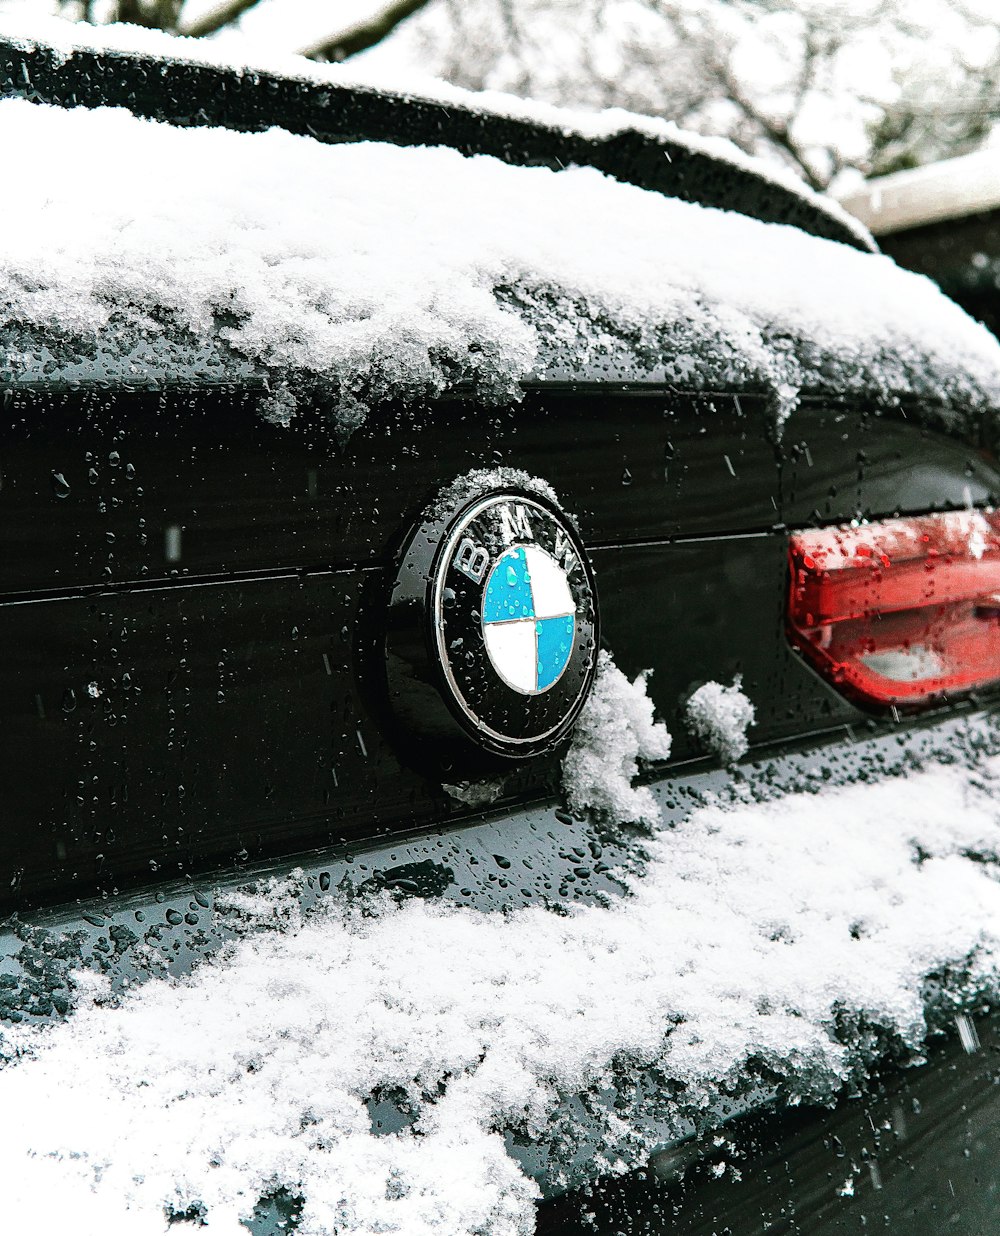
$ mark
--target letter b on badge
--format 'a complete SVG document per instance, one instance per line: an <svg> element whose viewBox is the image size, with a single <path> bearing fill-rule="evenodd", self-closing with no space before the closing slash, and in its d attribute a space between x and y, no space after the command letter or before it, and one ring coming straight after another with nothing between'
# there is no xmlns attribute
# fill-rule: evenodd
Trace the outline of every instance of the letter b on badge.
<svg viewBox="0 0 1000 1236"><path fill-rule="evenodd" d="M464 574L475 583L480 583L484 577L490 561L490 556L485 547L476 545L470 538L466 537L461 540L452 563L454 568Z"/></svg>

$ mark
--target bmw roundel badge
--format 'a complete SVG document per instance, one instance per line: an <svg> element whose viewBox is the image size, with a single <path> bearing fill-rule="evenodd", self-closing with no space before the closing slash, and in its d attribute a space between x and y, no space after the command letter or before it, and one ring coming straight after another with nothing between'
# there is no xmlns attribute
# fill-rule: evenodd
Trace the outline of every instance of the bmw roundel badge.
<svg viewBox="0 0 1000 1236"><path fill-rule="evenodd" d="M411 734L438 742L442 755L454 754L455 744L511 758L525 758L553 748L568 734L586 698L595 674L598 639L598 614L592 569L571 520L548 497L527 489L507 487L437 504L421 523L405 550L390 607L387 671L393 707Z"/></svg>

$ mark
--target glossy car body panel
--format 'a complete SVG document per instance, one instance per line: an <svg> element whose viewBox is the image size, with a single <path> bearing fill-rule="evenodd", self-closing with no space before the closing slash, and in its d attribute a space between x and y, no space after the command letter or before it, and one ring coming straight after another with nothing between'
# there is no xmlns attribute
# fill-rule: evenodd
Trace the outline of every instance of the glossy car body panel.
<svg viewBox="0 0 1000 1236"><path fill-rule="evenodd" d="M704 1137L672 1150L644 1172L543 1204L539 1211L536 1236L591 1236L596 1232L627 1232L629 1236L696 1236L763 1231L784 1236L801 1232L819 1236L876 1229L908 1236L986 1236L995 1231L1000 1197L997 1138L1000 1092L997 1081L1000 1020L996 1014L978 1019L974 1050L964 1047L954 1024L930 1042L925 1067L885 1070L874 1077L870 1090L831 1109L810 1107L753 1112L726 1126L724 1138Z"/></svg>
<svg viewBox="0 0 1000 1236"><path fill-rule="evenodd" d="M3 581L0 596L0 636L11 653L0 668L0 701L6 738L0 761L0 783L8 808L7 841L0 856L0 900L20 908L201 869L240 854L253 858L463 815L467 809L440 789L471 774L424 761L390 716L379 650L396 556L410 527L437 490L472 469L503 464L542 474L577 521L596 570L606 644L629 675L652 667L651 696L675 734L675 761L700 754L678 720L683 701L702 682L740 674L759 712L754 738L763 743L864 720L791 652L783 628L788 525L995 501L1000 477L990 458L961 439L922 426L918 415L876 418L857 406L807 401L776 440L764 397L554 387L528 391L522 406L490 411L456 399L419 409L388 408L346 441L338 438L320 408L280 428L257 416L252 392L190 391L156 397L132 393L11 397L0 427ZM512 804L548 791L558 780L558 754L504 776L498 799Z"/></svg>

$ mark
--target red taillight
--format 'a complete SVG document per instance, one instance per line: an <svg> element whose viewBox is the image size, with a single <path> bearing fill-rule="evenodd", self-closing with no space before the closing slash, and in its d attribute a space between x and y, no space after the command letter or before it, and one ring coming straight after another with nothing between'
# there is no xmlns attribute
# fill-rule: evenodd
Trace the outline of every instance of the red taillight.
<svg viewBox="0 0 1000 1236"><path fill-rule="evenodd" d="M820 529L792 534L790 545L791 584L788 615L790 639L824 676L861 702L883 706L919 705L945 693L957 693L1000 681L1000 511L962 511L886 521L856 527Z"/></svg>

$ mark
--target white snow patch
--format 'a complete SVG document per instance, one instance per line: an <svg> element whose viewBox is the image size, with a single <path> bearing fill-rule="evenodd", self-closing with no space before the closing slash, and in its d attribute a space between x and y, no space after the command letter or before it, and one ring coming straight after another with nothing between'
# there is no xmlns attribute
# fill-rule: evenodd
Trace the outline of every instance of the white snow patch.
<svg viewBox="0 0 1000 1236"><path fill-rule="evenodd" d="M642 672L631 682L613 663L609 654L604 649L599 653L596 680L576 726L572 743L563 763L563 785L571 810L594 810L617 821L655 824L660 817L651 789L632 785L639 771L639 760L667 759L671 748L671 738L664 724L654 720L653 704L645 691L650 671Z"/></svg>
<svg viewBox="0 0 1000 1236"><path fill-rule="evenodd" d="M12 10L0 16L0 36L24 48L49 50L57 60L67 61L76 51L132 53L163 62L186 62L230 69L247 76L269 73L306 82L351 87L443 103L460 110L531 121L561 132L597 138L635 131L707 154L718 161L746 169L809 202L812 207L833 217L867 246L872 243L868 229L834 199L814 192L797 175L766 161L753 158L727 139L683 130L671 121L618 108L594 110L563 107L494 90L470 91L424 73L393 65L388 74L370 59L343 64L320 64L288 51L275 49L273 38L268 48L240 36L209 39L180 37L124 23L98 26L33 12L29 16Z"/></svg>
<svg viewBox="0 0 1000 1236"><path fill-rule="evenodd" d="M755 721L755 708L741 688L742 679L738 674L732 685L727 687L717 682L708 682L697 689L688 700L685 709L685 721L690 731L715 755L725 764L735 764L748 750L747 730Z"/></svg>
<svg viewBox="0 0 1000 1236"><path fill-rule="evenodd" d="M0 376L11 382L123 380L155 384L182 375L187 357L221 380L256 372L273 385L267 415L287 422L299 390L315 388L336 405L343 429L355 427L379 398L432 396L463 387L485 402L516 399L525 378L593 372L681 382L694 389L770 389L778 423L794 407L799 391L812 389L877 396L920 395L968 410L1000 407L1000 343L923 278L900 270L888 259L730 212L708 209L625 185L588 168L522 168L441 148L401 148L376 142L327 146L276 130L255 134L154 124L120 110L63 110L8 99L0 103L0 140L11 164L33 169L4 200L0 238L0 328L6 341Z"/></svg>
<svg viewBox="0 0 1000 1236"><path fill-rule="evenodd" d="M0 1070L5 1217L10 1231L71 1231L77 1236L139 1236L166 1233L165 1209L205 1205L213 1231L237 1235L259 1192L282 1185L305 1198L302 1233L425 1236L527 1236L535 1188L507 1155L499 1130L508 1122L542 1135L561 1095L608 1084L616 1057L631 1072L652 1061L679 1086L678 1107L696 1113L758 1061L786 1079L790 1096L823 1096L861 1073L890 1035L916 1049L925 1033L924 981L953 966L961 972L953 1010L975 995L1000 989L1000 826L996 783L955 767L938 767L902 780L701 810L650 844L651 864L626 899L557 915L538 907L503 916L419 901L348 906L333 898L309 918L284 917L284 928L249 935L184 980L152 980L111 1007L93 978L66 1024L0 1034L0 1054L29 1053ZM414 1129L394 1136L373 1137L365 1099L394 1088L418 1108ZM594 1166L633 1163L646 1152L625 1111L608 1119L606 1143Z"/></svg>

